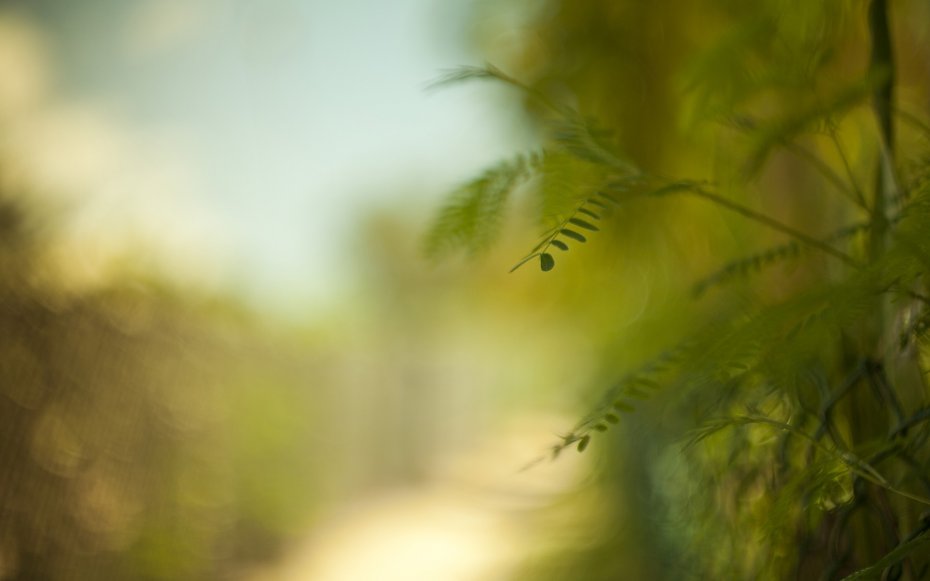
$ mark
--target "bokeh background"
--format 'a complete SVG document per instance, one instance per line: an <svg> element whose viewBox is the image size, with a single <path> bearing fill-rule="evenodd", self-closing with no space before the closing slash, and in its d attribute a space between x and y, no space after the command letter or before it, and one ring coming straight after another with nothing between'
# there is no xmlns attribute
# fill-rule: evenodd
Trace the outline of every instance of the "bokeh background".
<svg viewBox="0 0 930 581"><path fill-rule="evenodd" d="M470 579L499 577L515 565L532 528L515 516L544 503L575 479L577 462L520 473L571 420L562 389L579 383L556 334L546 329L558 310L532 308L532 287L508 285L500 263L431 266L422 254L422 237L442 195L485 165L532 139L515 99L493 86L432 93L426 86L448 68L483 59L476 38L486 8L469 1L333 2L278 0L263 3L165 0L64 2L51 1L0 3L0 227L2 238L0 449L0 579Z"/></svg>
<svg viewBox="0 0 930 581"><path fill-rule="evenodd" d="M629 205L598 237L551 273L508 269L535 242L539 224L516 211L493 249L479 257L454 255L436 263L423 256L423 237L447 192L511 153L540 146L539 108L513 89L487 82L434 91L427 85L452 67L489 61L562 102L603 119L637 163L661 175L732 178L731 132L719 137L719 108L750 101L771 112L781 105L756 86L763 81L804 96L809 70L826 70L824 84L851 77L868 58L863 2L790 3L509 0L188 1L184 0L6 0L0 4L0 526L0 579L442 580L684 578L700 525L684 515L697 485L677 452L688 401L645 403L587 455L568 451L555 462L535 462L587 409L603 385L672 344L697 322L731 304L713 296L696 309L691 286L726 256L781 240L696 200ZM759 178L756 204L809 232L828 233L848 216L814 200L778 196L766 187L823 186L823 179L794 157L777 157ZM896 12L904 93L916 103L926 98L927 6L915 1ZM824 268L821 258L809 257L762 275L754 285L775 297L786 295ZM859 111L840 135L855 168L870 163L868 111ZM759 35L771 37L770 51L744 55L729 49ZM777 66L799 56L783 47L801 47L810 69L802 73Z"/></svg>

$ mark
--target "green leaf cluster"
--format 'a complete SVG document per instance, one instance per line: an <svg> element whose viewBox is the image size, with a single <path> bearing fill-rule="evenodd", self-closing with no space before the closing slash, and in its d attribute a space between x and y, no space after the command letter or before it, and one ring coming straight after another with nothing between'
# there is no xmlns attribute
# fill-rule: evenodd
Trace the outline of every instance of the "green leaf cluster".
<svg viewBox="0 0 930 581"><path fill-rule="evenodd" d="M626 127L608 128L548 96L544 89L557 78L573 84L584 103L583 87L614 87L626 69L580 72L556 58L524 83L494 67L461 69L444 80L496 79L520 90L546 134L531 194L545 228L538 242L511 270L536 259L545 273L565 259L562 254L597 234L603 238L636 226L623 211L635 200L654 214L680 212L685 203L702 201L719 213L737 241L726 248L736 257L721 256L692 282L694 315L676 346L635 367L604 365L620 378L597 385L598 401L550 450L555 457L570 446L584 453L603 441L605 454L613 454L631 438L622 415L662 406L668 422L692 435L680 456L691 477L707 484L696 488L661 481L663 511L689 523L662 535L664 546L707 578L924 578L930 569L924 546L930 489L930 393L926 378L930 313L930 168L927 123L886 99L898 82L887 48L886 2L826 2L794 7L798 13L784 15L785 2L762 1L756 12L727 2L699 2L735 25L686 67L685 117L726 119L738 138L722 129L713 144L727 147L726 168L712 175L633 163L640 156L620 146L630 143ZM564 26L564 35L588 51L616 48L601 35L579 40L577 31L601 13L586 4L539 26L541 31ZM438 238L469 250L483 246L480 229L442 213ZM855 43L872 43L879 48L850 75L850 58L865 60ZM647 14L648 9L623 2L628 14ZM702 152L684 151L682 160L709 159ZM667 268L683 278L690 265ZM831 219L814 229L819 212ZM624 118L628 111L608 113L607 119ZM608 24L615 14L600 7ZM657 440L667 427L653 426ZM893 135L889 127L910 128Z"/></svg>

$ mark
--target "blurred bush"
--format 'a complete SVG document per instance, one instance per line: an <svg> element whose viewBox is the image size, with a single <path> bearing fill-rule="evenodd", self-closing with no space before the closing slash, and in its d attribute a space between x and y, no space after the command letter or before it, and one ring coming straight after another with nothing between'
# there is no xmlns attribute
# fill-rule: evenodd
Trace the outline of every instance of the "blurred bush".
<svg viewBox="0 0 930 581"><path fill-rule="evenodd" d="M198 579L227 577L250 563L272 558L285 540L306 525L316 504L317 467L307 450L315 446L312 358L287 351L288 343L272 341L242 309L155 281L115 280L95 290L75 291L52 276L42 258L47 229L23 201L4 191L0 193L0 501L0 579Z"/></svg>

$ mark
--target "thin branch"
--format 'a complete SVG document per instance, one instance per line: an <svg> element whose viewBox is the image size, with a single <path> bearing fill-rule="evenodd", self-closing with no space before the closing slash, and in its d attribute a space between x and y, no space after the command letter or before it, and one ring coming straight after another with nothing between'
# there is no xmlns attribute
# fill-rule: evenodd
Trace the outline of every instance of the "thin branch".
<svg viewBox="0 0 930 581"><path fill-rule="evenodd" d="M879 577L886 568L890 567L903 560L909 554L925 543L930 542L930 523L926 519L922 519L915 530L902 542L875 563L848 576L844 577L842 581L852 581L862 579Z"/></svg>
<svg viewBox="0 0 930 581"><path fill-rule="evenodd" d="M809 246L832 256L857 269L861 268L860 264L849 255L827 244L793 228L766 215L755 211L734 202L724 197L709 191L695 183L688 182L676 188L668 188L660 193L689 192L768 227L792 237Z"/></svg>
<svg viewBox="0 0 930 581"><path fill-rule="evenodd" d="M790 152L809 163L825 177L841 193L848 199L863 209L868 210L868 206L858 189L848 184L825 162L808 149L795 143L785 142L784 147Z"/></svg>
<svg viewBox="0 0 930 581"><path fill-rule="evenodd" d="M869 6L868 20L872 45L869 67L872 71L882 71L887 75L873 91L873 108L879 129L880 157L873 197L871 214L873 225L869 249L872 261L880 256L887 246L888 221L886 211L886 205L889 194L885 180L893 180L894 140L894 126L891 113L895 80L891 38L886 0L872 0ZM878 327L882 326L880 320Z"/></svg>
<svg viewBox="0 0 930 581"><path fill-rule="evenodd" d="M890 437L894 438L902 435L913 426L930 419L930 406L925 406L907 418L900 421L891 432Z"/></svg>
<svg viewBox="0 0 930 581"><path fill-rule="evenodd" d="M900 402L896 394L896 391L891 384L885 371L884 366L881 362L872 362L869 366L869 377L880 396L883 399L889 404L890 411L894 416L895 422L899 425L903 421L904 413Z"/></svg>
<svg viewBox="0 0 930 581"><path fill-rule="evenodd" d="M926 468L922 466L908 453L906 449L901 449L898 453L897 458L904 463L907 467L911 469L911 472L923 486L926 491L930 492L930 478L926 473Z"/></svg>
<svg viewBox="0 0 930 581"><path fill-rule="evenodd" d="M561 116L566 115L566 109L556 104L540 92L509 75L490 63L487 63L483 66L463 66L447 71L439 78L427 84L426 89L433 90L446 87L446 86L472 80L491 79L499 81L512 86L524 92L532 97L545 107Z"/></svg>
<svg viewBox="0 0 930 581"><path fill-rule="evenodd" d="M820 424L814 436L818 441L822 438L825 432L829 432L835 444L840 443L836 441L840 434L835 433L830 416L834 408L839 401L856 386L866 372L866 365L865 361L859 361L853 371L846 379L841 387L835 392L830 395L829 399L825 400L821 406L820 415Z"/></svg>
<svg viewBox="0 0 930 581"><path fill-rule="evenodd" d="M735 260L701 279L693 285L693 294L698 296L711 286L725 282L741 274L746 274L750 269L760 270L765 266L772 264L779 259L800 255L801 246L795 239L787 243L768 248L758 253ZM845 227L833 232L830 236L820 239L822 243L827 244L845 239L867 230L871 226L867 221Z"/></svg>
<svg viewBox="0 0 930 581"><path fill-rule="evenodd" d="M832 129L828 132L836 150L842 161L850 183L852 187L858 204L869 212L868 204L865 196L860 188L848 159L842 146L836 134L835 128L830 128Z"/></svg>
<svg viewBox="0 0 930 581"><path fill-rule="evenodd" d="M792 425L760 415L747 415L729 418L736 422L745 424L754 423L773 426L779 429L788 431L811 442L820 450L844 463L850 470L862 478L893 493L913 501L930 506L930 499L922 496L898 489L885 479L874 467L851 452L832 448L825 445L812 436Z"/></svg>
<svg viewBox="0 0 930 581"><path fill-rule="evenodd" d="M924 133L930 139L930 125L928 125L917 116L898 107L893 107L893 113L901 117L902 120L907 122Z"/></svg>

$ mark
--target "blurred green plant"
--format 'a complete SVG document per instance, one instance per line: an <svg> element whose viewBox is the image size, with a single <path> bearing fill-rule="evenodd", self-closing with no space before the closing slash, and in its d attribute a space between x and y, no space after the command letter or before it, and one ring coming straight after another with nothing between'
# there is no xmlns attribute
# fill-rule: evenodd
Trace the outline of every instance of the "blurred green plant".
<svg viewBox="0 0 930 581"><path fill-rule="evenodd" d="M302 530L318 507L321 481L315 458L305 453L319 436L307 418L316 412L319 396L302 387L309 374L305 352L289 354L268 349L266 338L242 308L155 280L116 279L97 289L75 290L53 274L45 249L55 225L42 221L25 196L13 196L13 186L0 184L0 488L0 579L222 579L276 556L284 542Z"/></svg>
<svg viewBox="0 0 930 581"><path fill-rule="evenodd" d="M570 445L583 452L601 438L614 446L613 464L635 462L652 471L660 500L652 502L674 525L658 525L648 553L669 562L648 564L631 576L758 579L927 578L930 572L926 541L930 525L930 398L926 380L930 253L930 130L908 103L926 99L928 84L912 67L896 67L893 46L927 55L908 26L923 13L917 4L897 3L898 21L891 22L887 0L818 2L799 5L773 0L751 4L712 0L652 8L633 1L614 3L591 1L536 10L526 48L509 56L532 80L523 82L493 66L463 68L444 75L439 85L485 79L515 87L532 118L544 131L543 149L498 166L452 195L427 237L431 254L488 248L500 230L514 188L525 181L544 234L514 270L535 258L544 273L570 258L557 254L587 242L591 233L607 234L613 255L568 273L589 297L596 294L593 271L635 261L653 244L703 233L716 250L696 255L664 253L670 287L724 253L776 238L776 244L723 263L692 285L695 300L676 324L679 343L633 368L607 344L604 368L622 378L599 388L600 402L551 449L553 458ZM564 549L586 555L564 569L543 566L532 574L592 579L618 576L621 537L608 522L618 511L606 508L597 515L606 532L587 546ZM676 464L685 474L677 483L658 459L621 451L630 434L619 416L659 401L673 411L642 420L650 449L660 451L669 431L694 433ZM684 201L689 198L713 205L714 215ZM649 338L634 336L618 342L624 346ZM582 115L586 105L602 122Z"/></svg>

